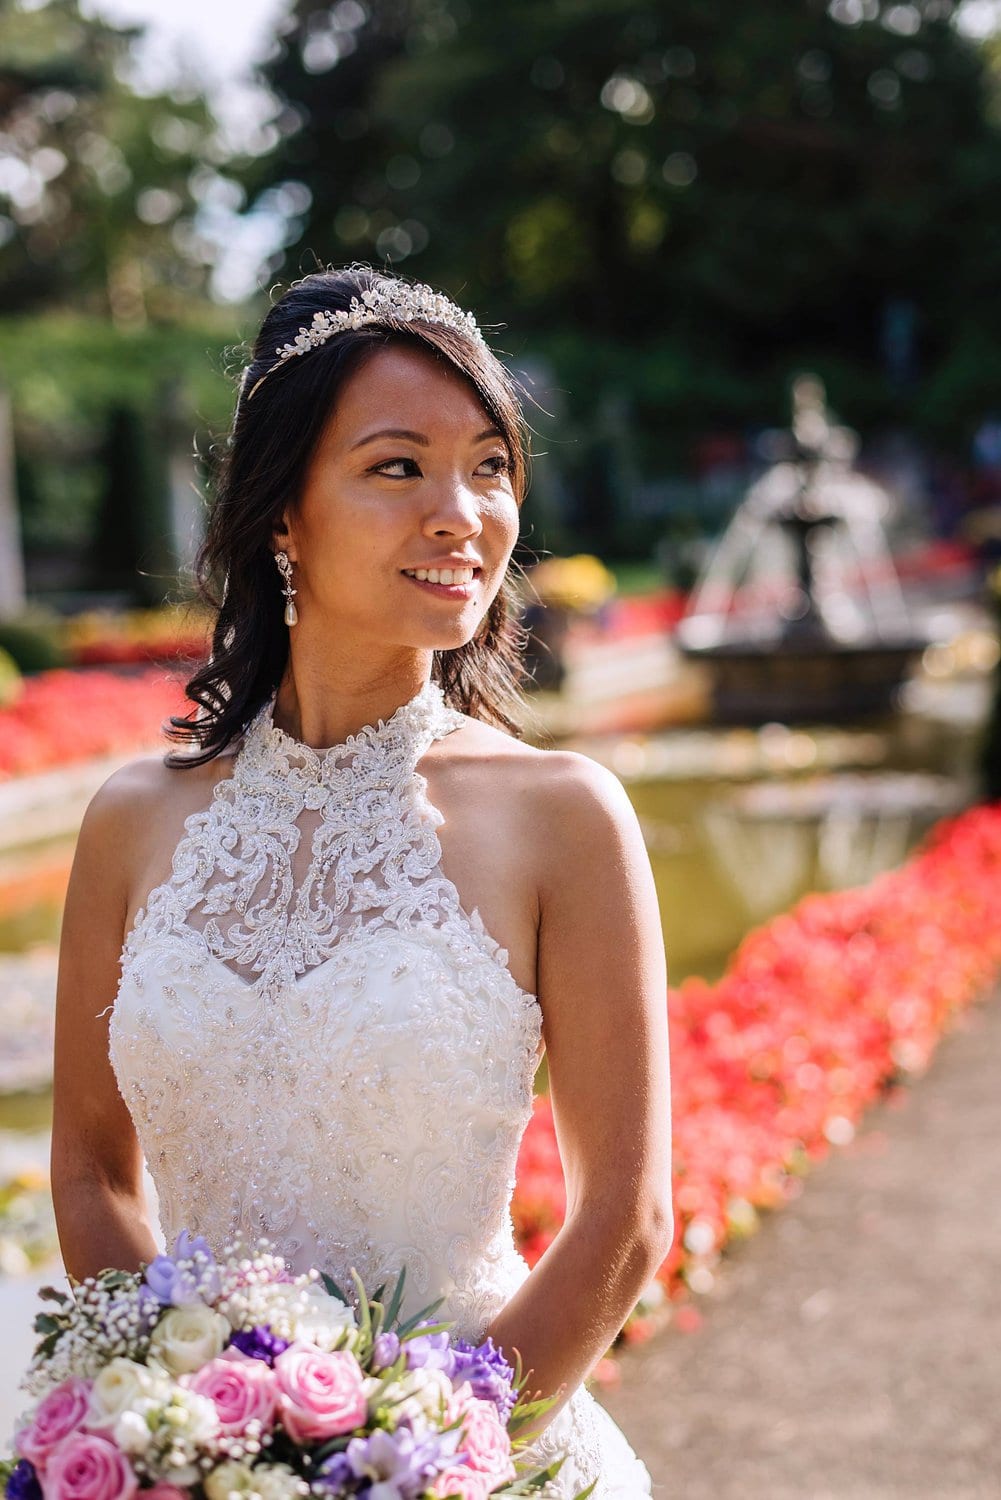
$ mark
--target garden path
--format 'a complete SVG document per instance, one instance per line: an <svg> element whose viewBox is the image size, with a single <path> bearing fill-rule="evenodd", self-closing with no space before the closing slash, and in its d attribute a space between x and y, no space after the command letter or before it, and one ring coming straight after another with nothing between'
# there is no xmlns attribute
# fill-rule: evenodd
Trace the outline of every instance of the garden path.
<svg viewBox="0 0 1001 1500"><path fill-rule="evenodd" d="M970 1008L940 1044L925 1076L868 1113L852 1143L812 1169L797 1200L764 1220L759 1233L724 1258L713 1292L698 1301L705 1322L691 1335L672 1329L624 1353L621 1384L600 1396L652 1469L655 1500L999 1500L1001 1488L997 1445L1001 1360L1001 999L1001 995Z"/></svg>

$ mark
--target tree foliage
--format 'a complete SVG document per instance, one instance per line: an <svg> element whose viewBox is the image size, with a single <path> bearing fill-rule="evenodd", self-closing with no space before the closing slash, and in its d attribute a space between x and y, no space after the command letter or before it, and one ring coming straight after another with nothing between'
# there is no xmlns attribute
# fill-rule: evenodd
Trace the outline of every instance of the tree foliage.
<svg viewBox="0 0 1001 1500"><path fill-rule="evenodd" d="M254 193L288 180L305 185L313 206L284 266L293 275L319 260L368 259L441 284L487 319L511 323L507 345L547 352L585 409L610 385L630 393L651 460L665 426L786 419L787 377L804 362L819 370L843 415L860 422L910 418L942 438L958 438L995 394L987 355L1001 335L995 271L1001 246L1001 140L985 53L956 30L951 0L880 4L877 0L710 0L548 0L497 0L489 6L466 0L298 0L265 76L293 125L247 178Z"/></svg>
<svg viewBox="0 0 1001 1500"><path fill-rule="evenodd" d="M191 316L191 304L204 300L211 256L195 225L199 199L212 170L208 160L215 123L203 98L197 95L142 95L127 83L128 51L136 33L81 13L76 0L50 0L44 5L11 5L0 11L0 313L71 307L78 311L109 316L116 327L126 329Z"/></svg>

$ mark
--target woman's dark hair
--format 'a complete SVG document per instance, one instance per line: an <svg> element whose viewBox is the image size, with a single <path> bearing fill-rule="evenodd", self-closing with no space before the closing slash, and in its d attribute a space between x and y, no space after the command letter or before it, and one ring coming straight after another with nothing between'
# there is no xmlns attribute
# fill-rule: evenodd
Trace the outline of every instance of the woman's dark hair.
<svg viewBox="0 0 1001 1500"><path fill-rule="evenodd" d="M198 598L216 612L209 659L187 681L184 693L202 710L197 718L170 717L167 738L200 748L199 754L168 752L167 765L198 766L214 758L239 734L280 683L289 655L289 633L283 619L285 602L270 543L286 506L296 505L310 461L343 385L373 349L398 341L417 341L469 382L486 412L505 436L511 456L513 489L520 507L528 486L529 437L516 381L497 356L464 331L430 321L395 323L391 319L338 333L324 345L276 366L277 349L292 341L318 310L344 310L367 289L405 281L357 263L314 273L293 284L270 309L257 336L249 369L244 374L229 439L212 486L213 498L206 533L193 566ZM522 653L527 632L518 619L510 568L475 637L458 649L434 651L432 674L451 706L521 737L522 729L511 713L521 703Z"/></svg>

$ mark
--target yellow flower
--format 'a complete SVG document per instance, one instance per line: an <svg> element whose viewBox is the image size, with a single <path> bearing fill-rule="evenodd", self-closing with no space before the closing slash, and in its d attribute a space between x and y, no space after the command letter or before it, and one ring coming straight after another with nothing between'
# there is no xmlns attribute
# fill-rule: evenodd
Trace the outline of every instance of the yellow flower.
<svg viewBox="0 0 1001 1500"><path fill-rule="evenodd" d="M530 570L527 575L529 588L544 604L560 606L570 609L585 610L597 608L615 593L615 577L597 557L591 554L577 554L566 558L554 557L546 559Z"/></svg>

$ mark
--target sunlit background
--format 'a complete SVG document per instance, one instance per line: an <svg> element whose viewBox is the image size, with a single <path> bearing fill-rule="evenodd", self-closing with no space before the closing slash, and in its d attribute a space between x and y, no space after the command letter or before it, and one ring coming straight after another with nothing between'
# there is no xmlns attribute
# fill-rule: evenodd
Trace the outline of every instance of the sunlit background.
<svg viewBox="0 0 1001 1500"><path fill-rule="evenodd" d="M0 14L0 1025L9 1044L0 1066L0 1302L18 1309L19 1335L0 1360L0 1417L7 1421L27 1345L26 1292L57 1265L47 1179L52 1009L61 905L82 808L114 767L156 747L159 722L181 704L179 681L205 649L206 614L192 604L192 573L217 453L246 353L271 291L320 264L361 260L439 285L473 311L528 393L535 459L517 560L527 648L526 736L585 751L621 776L641 820L660 896L672 991L683 1109L706 1103L698 1053L730 1035L726 984L748 940L779 953L782 916L816 893L858 979L858 1033L873 1008L843 892L872 890L883 871L911 880L919 843L938 822L1001 797L1001 294L1001 2L764 0L740 6L449 0L12 0ZM774 1066L798 1109L794 1155L778 1130L740 1189L719 1121L704 1195L679 1215L679 1255L662 1277L668 1294L711 1295L724 1240L744 1234L815 1151L845 1145L882 1082L922 1070L948 1010L931 995L891 996L885 1072L840 1052L821 1023L822 997L792 988L744 1059L748 1096ZM982 983L989 938L966 927L961 970ZM518 1222L536 1254L554 1226L525 1195ZM934 924L936 903L907 900L915 922ZM727 1103L739 1137L744 1094L733 1084ZM921 944L896 925L894 955ZM631 1327L655 1323L655 1296Z"/></svg>

